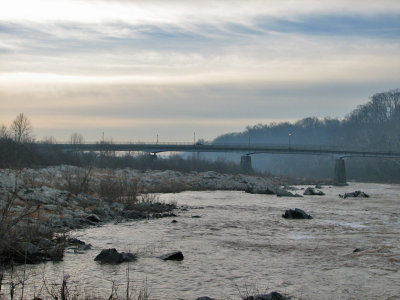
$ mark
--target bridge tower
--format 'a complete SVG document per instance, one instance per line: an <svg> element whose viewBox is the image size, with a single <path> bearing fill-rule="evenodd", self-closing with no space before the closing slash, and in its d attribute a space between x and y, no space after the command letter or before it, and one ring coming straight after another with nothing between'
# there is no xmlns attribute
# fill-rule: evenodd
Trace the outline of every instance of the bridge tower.
<svg viewBox="0 0 400 300"><path fill-rule="evenodd" d="M342 186L347 185L346 180L346 175L345 162L343 158L341 157L342 158L338 158L335 160L334 177L333 184L336 186Z"/></svg>
<svg viewBox="0 0 400 300"><path fill-rule="evenodd" d="M251 156L249 155L245 155L241 156L240 166L241 170L245 173L250 173L254 170L252 169Z"/></svg>

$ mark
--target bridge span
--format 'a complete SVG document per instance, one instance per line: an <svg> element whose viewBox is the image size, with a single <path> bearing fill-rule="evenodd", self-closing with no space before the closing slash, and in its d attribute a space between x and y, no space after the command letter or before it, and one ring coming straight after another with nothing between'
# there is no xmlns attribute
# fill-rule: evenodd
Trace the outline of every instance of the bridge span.
<svg viewBox="0 0 400 300"><path fill-rule="evenodd" d="M51 147L59 149L63 151L120 151L145 152L155 154L163 152L224 152L226 153L233 152L242 154L240 164L243 171L248 172L252 170L251 161L251 155L258 154L291 154L314 155L330 155L335 157L334 183L338 185L346 184L346 175L344 158L349 157L371 157L394 158L400 158L400 152L362 149L357 149L329 146L305 145L288 145L266 144L223 144L181 143L88 143L84 144L39 144L38 147L45 148Z"/></svg>

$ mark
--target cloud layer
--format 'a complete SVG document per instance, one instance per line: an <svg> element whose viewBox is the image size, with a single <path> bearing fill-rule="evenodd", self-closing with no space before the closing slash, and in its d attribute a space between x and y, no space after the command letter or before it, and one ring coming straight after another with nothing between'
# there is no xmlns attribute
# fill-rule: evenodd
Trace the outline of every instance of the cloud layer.
<svg viewBox="0 0 400 300"><path fill-rule="evenodd" d="M192 1L85 1L16 0L0 4L0 123L9 123L19 111L30 115L38 137L51 134L63 140L69 136L64 127L79 130L90 139L98 138L93 132L106 130L117 139L131 139L129 132L135 132L135 138L145 140L163 127L165 134L177 139L186 137L185 130L204 132L198 137L211 138L226 131L239 130L246 125L274 120L289 120L309 116L342 116L375 92L398 87L400 75L400 62L398 55L400 48L400 3L396 1L318 1L205 1L194 5Z"/></svg>

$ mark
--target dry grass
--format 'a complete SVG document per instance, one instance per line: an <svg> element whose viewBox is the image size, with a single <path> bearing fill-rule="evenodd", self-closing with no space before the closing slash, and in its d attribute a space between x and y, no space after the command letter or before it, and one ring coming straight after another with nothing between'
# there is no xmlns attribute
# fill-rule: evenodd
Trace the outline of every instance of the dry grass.
<svg viewBox="0 0 400 300"><path fill-rule="evenodd" d="M133 203L137 202L138 188L138 181L130 178L127 176L117 176L112 172L110 172L100 180L100 183L97 189L98 194L106 201L109 203L117 202L125 204Z"/></svg>
<svg viewBox="0 0 400 300"><path fill-rule="evenodd" d="M122 286L111 280L111 285L109 294L103 295L96 295L96 291L86 292L84 287L79 281L73 280L70 275L64 274L61 280L48 280L43 273L42 279L39 285L34 288L33 295L28 295L26 284L30 275L26 272L25 268L19 271L12 269L5 278L0 275L0 299L20 300L35 299L70 300L150 300L151 291L146 280L139 284L132 280L131 270L128 263L127 267L125 281ZM124 287L122 291L119 290L120 287Z"/></svg>

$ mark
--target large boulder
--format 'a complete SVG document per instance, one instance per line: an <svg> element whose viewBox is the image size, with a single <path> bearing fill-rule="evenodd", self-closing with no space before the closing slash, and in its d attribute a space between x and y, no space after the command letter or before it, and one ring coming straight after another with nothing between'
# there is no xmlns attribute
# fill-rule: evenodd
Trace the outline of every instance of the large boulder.
<svg viewBox="0 0 400 300"><path fill-rule="evenodd" d="M343 195L339 195L339 197L344 198L344 199L350 197L356 197L365 198L369 198L370 196L364 192L357 190L359 191L355 191L350 193L346 193Z"/></svg>
<svg viewBox="0 0 400 300"><path fill-rule="evenodd" d="M100 254L97 255L94 260L101 262L99 263L118 264L124 262L131 262L136 260L136 256L131 253L127 253L123 252L120 253L114 248L110 249L103 249Z"/></svg>
<svg viewBox="0 0 400 300"><path fill-rule="evenodd" d="M159 258L163 260L173 260L180 261L184 259L183 253L180 251L176 251L167 254L161 255Z"/></svg>
<svg viewBox="0 0 400 300"><path fill-rule="evenodd" d="M39 248L35 245L29 242L22 242L19 244L20 250L21 250L28 255L37 255L39 252Z"/></svg>
<svg viewBox="0 0 400 300"><path fill-rule="evenodd" d="M102 221L101 220L96 214L91 214L87 216L86 219L92 222L98 223Z"/></svg>
<svg viewBox="0 0 400 300"><path fill-rule="evenodd" d="M17 246L17 253L19 253L18 258L17 260L22 262L26 261L28 263L33 263L40 262L41 260L41 252L39 248L35 245L29 242L20 242Z"/></svg>
<svg viewBox="0 0 400 300"><path fill-rule="evenodd" d="M53 247L55 244L54 242L46 238L42 238L37 244L38 245L36 246L40 248L38 249L47 250Z"/></svg>
<svg viewBox="0 0 400 300"><path fill-rule="evenodd" d="M245 300L288 300L290 299L277 292L272 292L268 294L261 294L253 296L249 296L245 298L242 299Z"/></svg>
<svg viewBox="0 0 400 300"><path fill-rule="evenodd" d="M275 194L273 190L268 187L264 188L259 187L255 187L251 185L249 185L245 188L245 192L247 193L254 194L268 194L272 195Z"/></svg>
<svg viewBox="0 0 400 300"><path fill-rule="evenodd" d="M86 251L91 249L92 247L92 245L90 244L86 244L85 242L73 237L72 237L67 240L69 245L70 246L74 247L75 251L78 253L80 253L82 251Z"/></svg>
<svg viewBox="0 0 400 300"><path fill-rule="evenodd" d="M122 213L123 217L130 219L142 219L147 218L147 216L146 212L142 211L132 210L126 210Z"/></svg>
<svg viewBox="0 0 400 300"><path fill-rule="evenodd" d="M324 193L323 192L319 190L315 190L314 188L310 187L309 187L304 191L303 195L317 195L321 196L326 194Z"/></svg>
<svg viewBox="0 0 400 300"><path fill-rule="evenodd" d="M277 189L276 194L279 197L302 197L302 196L296 193L294 194L291 192L284 189L279 189L281 188Z"/></svg>
<svg viewBox="0 0 400 300"><path fill-rule="evenodd" d="M285 212L282 216L283 218L290 219L312 219L312 216L308 214L304 211L298 208L293 209L295 210L290 209L285 211Z"/></svg>

